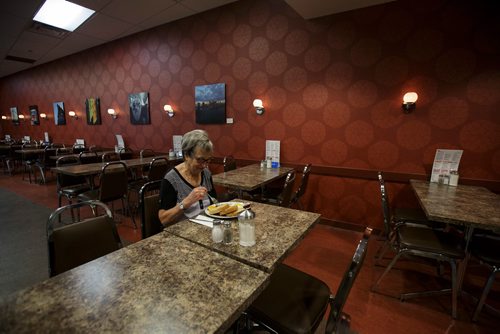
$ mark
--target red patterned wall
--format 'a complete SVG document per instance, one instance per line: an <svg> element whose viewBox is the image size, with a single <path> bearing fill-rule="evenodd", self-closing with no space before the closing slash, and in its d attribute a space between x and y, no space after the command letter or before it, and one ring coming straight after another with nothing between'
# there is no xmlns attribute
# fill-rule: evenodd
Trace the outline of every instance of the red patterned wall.
<svg viewBox="0 0 500 334"><path fill-rule="evenodd" d="M129 147L136 149L147 147L166 152L172 145L172 136L197 128L206 128L214 142L216 156L231 154L240 159L263 159L265 139L281 139L282 162L328 166L418 174L428 174L436 148L464 148L461 177L500 181L500 44L500 18L497 10L488 7L488 1L401 0L383 5L307 21L301 18L281 0L243 0L230 5L188 18L102 46L0 80L0 112L8 116L10 107L15 106L27 116L29 105L37 104L40 110L52 116L52 102L64 101L66 110L75 110L81 119L68 119L66 126L55 126L52 118L35 127L26 122L16 127L6 120L1 123L1 134L26 135L41 139L47 130L55 142L73 143L76 138L85 138L87 143L111 147L115 144L114 134L121 133ZM314 175L311 180L307 209L321 212L326 218L381 227L379 195L374 181ZM234 118L234 124L199 126L194 121L194 85L226 82L227 116ZM148 91L150 96L151 125L130 125L127 94ZM90 126L85 123L84 98L98 96L101 100L102 125ZM419 93L416 112L405 116L401 109L402 95L409 90ZM262 98L266 108L264 116L257 116L251 105L254 98ZM411 199L411 193L398 185L389 189L404 200ZM161 112L164 103L172 104L178 114L171 119ZM113 121L105 112L110 106L119 111L119 118Z"/></svg>

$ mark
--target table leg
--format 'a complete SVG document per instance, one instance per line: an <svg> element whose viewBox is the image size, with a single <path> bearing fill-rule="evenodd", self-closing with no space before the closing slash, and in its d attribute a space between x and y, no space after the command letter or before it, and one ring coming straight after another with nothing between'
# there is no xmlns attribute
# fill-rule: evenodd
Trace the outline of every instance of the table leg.
<svg viewBox="0 0 500 334"><path fill-rule="evenodd" d="M462 291L462 286L465 273L470 256L469 245L473 233L474 227L470 225L466 227L465 234L465 256L464 260L460 263L459 267L458 280L458 290L460 294Z"/></svg>

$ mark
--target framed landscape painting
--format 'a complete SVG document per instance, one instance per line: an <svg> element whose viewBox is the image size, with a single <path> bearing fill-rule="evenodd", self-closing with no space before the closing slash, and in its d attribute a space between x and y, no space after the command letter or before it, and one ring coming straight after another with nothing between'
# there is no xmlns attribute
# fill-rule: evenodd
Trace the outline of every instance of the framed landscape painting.
<svg viewBox="0 0 500 334"><path fill-rule="evenodd" d="M203 124L225 124L226 120L225 103L225 83L218 83L209 85L195 86L195 105L196 123Z"/></svg>
<svg viewBox="0 0 500 334"><path fill-rule="evenodd" d="M31 125L38 125L40 124L38 108L37 105L31 105L33 106L29 106L29 110L31 119Z"/></svg>
<svg viewBox="0 0 500 334"><path fill-rule="evenodd" d="M143 92L139 93L131 94L130 93L129 98L130 116L131 124L138 125L146 124L150 124L149 101L148 92Z"/></svg>
<svg viewBox="0 0 500 334"><path fill-rule="evenodd" d="M101 124L100 102L99 98L87 98L85 102L86 112L87 124L90 125L97 125Z"/></svg>
<svg viewBox="0 0 500 334"><path fill-rule="evenodd" d="M53 102L54 118L55 125L65 125L66 123L65 115L64 104L63 102L55 102L54 104Z"/></svg>
<svg viewBox="0 0 500 334"><path fill-rule="evenodd" d="M17 107L11 107L10 109L12 122L16 125L20 124L19 123L19 119L18 114Z"/></svg>

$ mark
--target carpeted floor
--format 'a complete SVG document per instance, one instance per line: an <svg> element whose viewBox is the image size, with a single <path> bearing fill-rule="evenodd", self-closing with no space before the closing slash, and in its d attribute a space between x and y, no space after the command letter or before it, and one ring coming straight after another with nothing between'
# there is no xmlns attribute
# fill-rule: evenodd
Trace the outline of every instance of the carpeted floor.
<svg viewBox="0 0 500 334"><path fill-rule="evenodd" d="M39 205L4 188L0 188L0 298L48 278L48 271L47 248L45 226L52 209Z"/></svg>

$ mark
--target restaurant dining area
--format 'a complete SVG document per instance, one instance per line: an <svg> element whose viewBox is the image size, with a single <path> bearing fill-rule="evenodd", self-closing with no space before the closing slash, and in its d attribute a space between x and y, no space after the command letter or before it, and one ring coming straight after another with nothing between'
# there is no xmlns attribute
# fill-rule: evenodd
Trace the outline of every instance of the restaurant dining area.
<svg viewBox="0 0 500 334"><path fill-rule="evenodd" d="M262 0L96 1L30 0L23 5L11 3L5 9L11 42L0 41L0 53L8 50L0 61L0 333L406 333L496 333L500 324L500 87L500 7L493 1L442 0L422 1L407 0L321 1ZM38 15L53 4L78 5L87 15L79 26L64 29L41 20Z"/></svg>

